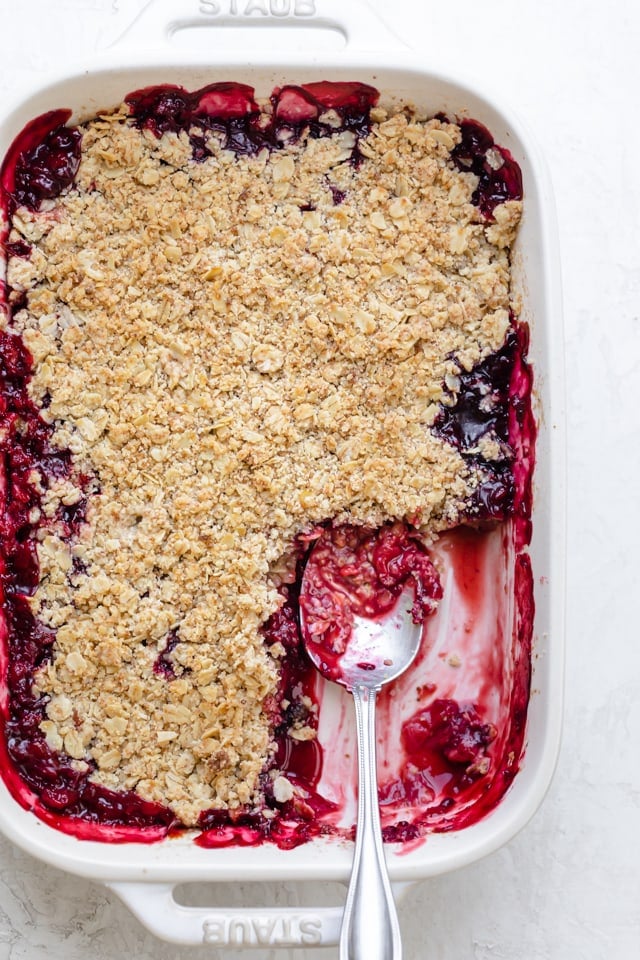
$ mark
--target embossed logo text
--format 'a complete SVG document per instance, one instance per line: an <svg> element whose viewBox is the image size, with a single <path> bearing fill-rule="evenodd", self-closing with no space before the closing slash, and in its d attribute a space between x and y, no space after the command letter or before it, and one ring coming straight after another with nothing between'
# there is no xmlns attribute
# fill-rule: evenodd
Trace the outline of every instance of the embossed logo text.
<svg viewBox="0 0 640 960"><path fill-rule="evenodd" d="M301 916L294 915L289 917L259 916L248 918L230 918L222 917L205 920L203 926L203 943L218 945L247 946L264 945L276 946L317 945L321 943L321 918L313 915Z"/></svg>
<svg viewBox="0 0 640 960"><path fill-rule="evenodd" d="M312 16L316 14L315 0L225 0L200 0L199 13L210 16L250 16L254 14L259 14L263 16L284 17L290 16L301 17Z"/></svg>

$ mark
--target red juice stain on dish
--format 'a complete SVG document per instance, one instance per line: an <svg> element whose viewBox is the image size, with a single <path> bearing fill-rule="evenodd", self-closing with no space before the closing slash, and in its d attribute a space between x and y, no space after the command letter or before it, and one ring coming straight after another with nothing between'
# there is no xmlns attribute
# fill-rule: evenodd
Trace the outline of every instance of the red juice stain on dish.
<svg viewBox="0 0 640 960"><path fill-rule="evenodd" d="M5 620L0 621L0 666L7 685L0 695L0 713L4 728L0 751L4 780L16 800L55 828L80 838L116 842L153 842L181 829L170 811L131 792L112 792L91 782L92 763L84 769L50 748L39 728L46 704L32 694L33 673L50 658L56 635L33 617L27 601L40 581L35 536L40 497L29 476L36 469L45 487L53 478L75 475L72 454L51 444L51 429L28 394L33 361L21 338L8 328L0 334L0 466L0 601ZM519 650L507 744L491 778L470 777L468 766L481 770L492 744L478 704L459 704L451 700L432 701L404 726L403 742L413 758L411 778L405 777L400 788L424 807L416 818L385 828L386 840L411 840L430 829L453 829L478 820L497 804L516 772L522 751L530 678L530 647L533 617L533 587L529 558L522 553L516 560L517 643ZM208 156L207 135L218 134L226 148L240 155L276 148L303 135L329 136L342 129L356 134L351 163L362 163L357 139L370 131L369 113L379 93L367 84L322 82L275 89L271 97L271 117L261 114L252 88L238 83L217 83L192 93L167 84L133 92L126 98L135 122L161 136L165 131L188 132L197 161ZM274 764L296 788L293 799L277 802L268 770L262 775L267 809L256 815L209 810L201 819L200 845L210 847L269 842L288 849L324 833L340 833L329 823L337 808L318 793L324 759L316 740L297 741L289 735L292 725L302 720L311 727L318 721L308 705L313 702L315 674L303 651L297 623L301 568L296 584L283 588L284 605L262 629L267 647L279 640L285 648L278 695L264 708L271 712L277 748ZM433 427L469 457L474 438L493 430L512 453L487 476L467 510L471 521L496 521L514 513L519 550L528 543L535 426L531 409L531 374L526 362L527 330L516 323L503 349L468 374L463 372L456 405L444 409ZM21 204L34 211L72 186L80 162L81 132L67 124L72 112L58 109L36 118L14 140L0 168L0 199L6 220ZM523 196L518 165L479 123L462 121L462 142L452 151L452 161L480 178L473 200L489 220L497 203ZM398 584L411 575L417 587L416 612L427 613L440 588L409 529L390 524L366 559L379 576L381 605L393 600ZM85 522L90 497L100 491L95 478L73 476L86 492L77 505L54 518L72 541ZM2 282L0 292L10 319L25 303L24 295ZM6 229L0 239L6 257L30 257L30 245L23 241L7 242ZM462 786L479 797L453 820L449 813ZM153 667L171 679L171 636ZM344 201L343 193L329 184L335 204ZM407 572L417 558L423 577ZM81 576L88 572L78 563L70 575ZM387 786L389 803L399 787Z"/></svg>
<svg viewBox="0 0 640 960"><path fill-rule="evenodd" d="M469 608L477 607L481 599L480 593L483 589L482 566L484 541L477 531L472 529L461 529L457 536L457 545L458 562L455 566L459 589Z"/></svg>
<svg viewBox="0 0 640 960"><path fill-rule="evenodd" d="M462 829L479 821L496 807L513 781L522 759L531 677L531 645L533 621L533 582L529 557L523 553L516 558L514 591L517 612L514 642L514 669L508 706L501 720L503 727L500 738L495 726L484 721L481 696L477 702L460 704L448 699L436 699L425 708L419 710L403 725L402 739L406 760L401 777L381 786L381 802L388 810L394 803L406 806L417 786L433 790L432 806L426 794L424 808L410 820L406 819L383 829L384 838L389 842L414 840L430 832L445 832ZM499 738L501 745L499 752L493 750Z"/></svg>
<svg viewBox="0 0 640 960"><path fill-rule="evenodd" d="M494 809L510 786L519 768L524 747L527 708L530 694L531 672L531 645L533 622L533 582L529 557L522 554L516 558L514 594L517 607L517 620L515 642L517 647L508 716L505 721L506 729L504 744L498 756L491 758L491 764L486 776L481 776L469 787L464 795L467 802L465 806L446 819L438 829L442 831L462 828L477 822ZM492 753L489 745L488 754Z"/></svg>
<svg viewBox="0 0 640 960"><path fill-rule="evenodd" d="M515 325L515 336L517 340L509 386L508 408L509 412L508 429L508 441L513 454L512 462L513 478L513 500L512 513L514 520L515 546L518 553L524 550L530 542L532 533L531 518L533 498L532 481L535 464L535 447L537 432L531 401L533 385L533 376L531 368L525 358L528 354L529 342L529 327L522 322Z"/></svg>

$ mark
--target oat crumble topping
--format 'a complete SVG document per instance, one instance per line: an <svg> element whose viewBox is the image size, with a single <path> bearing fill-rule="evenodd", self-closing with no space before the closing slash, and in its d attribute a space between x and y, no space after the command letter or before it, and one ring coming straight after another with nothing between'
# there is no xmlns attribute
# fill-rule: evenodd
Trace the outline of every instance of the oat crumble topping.
<svg viewBox="0 0 640 960"><path fill-rule="evenodd" d="M259 777L272 751L272 732L264 701L277 691L277 650L266 651L259 628L279 605L278 574L295 535L326 519L377 525L390 518L411 518L427 537L455 524L478 478L456 449L429 431L441 404L455 401L457 375L501 347L509 324L509 250L520 215L520 201L501 203L488 225L470 201L478 178L455 167L449 154L461 136L457 124L374 108L371 134L358 145L364 162L350 163L355 134L344 130L320 139L304 137L280 150L239 158L207 132L211 158L195 162L187 133L161 135L136 128L124 107L82 125L82 160L74 187L35 213L21 207L13 216L11 239L26 238L33 246L30 259L10 257L7 281L27 294L27 304L14 320L35 360L31 389L46 421L55 424L54 442L74 452L76 473L42 492L46 522L39 530L40 585L31 601L34 613L57 633L54 657L38 672L37 690L50 697L42 727L50 746L81 762L96 761L95 782L168 805L185 825L195 825L202 810L259 803ZM78 505L87 497L87 517L78 540L68 541L59 524L60 507ZM152 669L172 634L178 641L168 654L175 676L162 676ZM477 456L500 458L500 445L485 439ZM275 797L290 797L290 783L276 774ZM296 737L314 736L313 728L301 725Z"/></svg>

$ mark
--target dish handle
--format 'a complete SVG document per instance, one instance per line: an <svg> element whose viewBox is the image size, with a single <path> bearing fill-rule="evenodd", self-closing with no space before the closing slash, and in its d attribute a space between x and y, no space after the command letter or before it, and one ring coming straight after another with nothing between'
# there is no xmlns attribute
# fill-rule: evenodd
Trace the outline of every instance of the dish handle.
<svg viewBox="0 0 640 960"><path fill-rule="evenodd" d="M291 948L336 945L339 939L343 907L300 908L222 908L192 907L179 904L173 896L175 885L159 883L109 882L105 885L120 897L142 924L154 934L164 940L185 945L209 945L214 946Z"/></svg>
<svg viewBox="0 0 640 960"><path fill-rule="evenodd" d="M165 49L171 46L171 39L178 31L196 28L301 28L333 31L341 34L350 53L356 52L407 51L407 46L364 0L246 0L151 0L112 45L138 51Z"/></svg>
<svg viewBox="0 0 640 960"><path fill-rule="evenodd" d="M333 946L339 943L343 911L343 906L314 908L307 907L243 908L216 908L184 906L176 901L173 894L177 884L145 882L106 882L105 886L116 894L147 929L161 939L178 944L195 946L200 945L239 947L303 948ZM393 884L396 901L411 883Z"/></svg>

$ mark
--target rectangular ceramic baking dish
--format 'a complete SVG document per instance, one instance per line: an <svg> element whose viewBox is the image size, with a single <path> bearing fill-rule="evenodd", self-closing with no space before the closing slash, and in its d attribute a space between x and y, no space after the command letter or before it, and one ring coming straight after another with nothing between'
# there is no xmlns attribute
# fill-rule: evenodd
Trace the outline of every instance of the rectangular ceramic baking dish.
<svg viewBox="0 0 640 960"><path fill-rule="evenodd" d="M535 377L534 409L538 430L531 556L535 581L535 613L532 686L524 760L512 786L492 814L464 830L433 835L407 853L390 846L387 856L392 880L398 885L438 875L478 860L511 839L536 811L550 783L559 747L563 686L564 474L562 342L561 308L553 199L543 160L529 133L502 105L480 93L477 86L427 69L363 4L338 0L233 0L224 4L207 0L154 0L109 51L88 65L60 72L4 113L0 126L0 157L29 119L54 108L70 108L77 122L118 104L129 91L155 83L177 83L193 90L215 81L234 80L254 85L258 95L267 95L276 85L324 80L359 80L379 88L382 104L410 101L426 112L472 117L489 127L497 143L507 147L521 166L524 180L525 212L514 257L514 285L522 300L521 318L531 329L530 357ZM272 846L203 850L186 837L148 844L83 841L56 831L19 806L0 782L0 829L20 847L54 866L109 885L154 934L177 943L255 946L305 947L337 943L342 909L211 909L180 906L172 896L175 886L186 882L283 881L346 881L353 853L349 844L319 839L289 851ZM344 43L338 52L280 57L270 52L269 27L332 29ZM222 38L227 27L257 28L264 28L264 53L248 62L241 48L233 50ZM185 27L215 31L214 54L188 53L172 39Z"/></svg>

